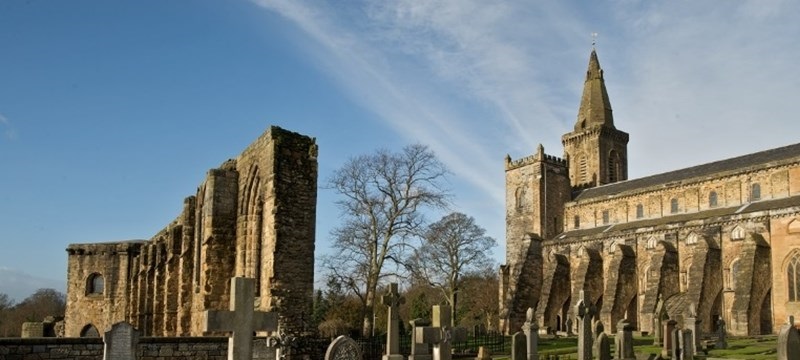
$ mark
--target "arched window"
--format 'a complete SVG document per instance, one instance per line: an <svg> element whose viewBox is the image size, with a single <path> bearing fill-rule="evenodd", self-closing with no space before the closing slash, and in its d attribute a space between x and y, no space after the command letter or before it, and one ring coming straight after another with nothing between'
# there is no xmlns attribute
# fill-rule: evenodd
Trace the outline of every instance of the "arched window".
<svg viewBox="0 0 800 360"><path fill-rule="evenodd" d="M655 236L651 236L648 240L646 244L646 249L654 249L656 246L658 242L658 240Z"/></svg>
<svg viewBox="0 0 800 360"><path fill-rule="evenodd" d="M575 215L574 218L574 228L576 229L580 228L580 217L579 215Z"/></svg>
<svg viewBox="0 0 800 360"><path fill-rule="evenodd" d="M689 245L696 244L698 241L698 236L696 233L692 233L688 235L686 239L686 244Z"/></svg>
<svg viewBox="0 0 800 360"><path fill-rule="evenodd" d="M104 280L102 275L98 273L93 273L87 278L86 295L93 295L102 294L104 290Z"/></svg>
<svg viewBox="0 0 800 360"><path fill-rule="evenodd" d="M644 209L642 204L638 204L636 207L636 218L639 219L643 218L644 216Z"/></svg>
<svg viewBox="0 0 800 360"><path fill-rule="evenodd" d="M718 203L717 194L715 191L711 191L709 194L709 207L714 207L718 206Z"/></svg>
<svg viewBox="0 0 800 360"><path fill-rule="evenodd" d="M786 272L787 276L787 288L788 298L790 302L800 302L800 251L794 251L793 255L789 255L792 257L788 260Z"/></svg>
<svg viewBox="0 0 800 360"><path fill-rule="evenodd" d="M761 193L760 184L758 183L753 183L751 187L751 201L757 201L761 199Z"/></svg>
<svg viewBox="0 0 800 360"><path fill-rule="evenodd" d="M742 227L737 225L731 232L731 240L741 240L745 238L745 231Z"/></svg>
<svg viewBox="0 0 800 360"><path fill-rule="evenodd" d="M679 205L677 197L670 200L670 212L673 213L677 213L679 209L678 205Z"/></svg>

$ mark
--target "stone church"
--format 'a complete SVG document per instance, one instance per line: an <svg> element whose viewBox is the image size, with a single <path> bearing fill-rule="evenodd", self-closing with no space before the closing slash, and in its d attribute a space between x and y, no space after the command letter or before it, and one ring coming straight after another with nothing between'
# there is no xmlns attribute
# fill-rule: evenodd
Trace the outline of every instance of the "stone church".
<svg viewBox="0 0 800 360"><path fill-rule="evenodd" d="M69 245L67 299L65 335L69 337L97 335L116 322L127 321L142 331L142 336L202 336L203 311L211 309L228 310L231 277L244 276L256 279L256 306L259 310L279 312L282 326L290 331L301 331L309 315L313 289L317 179L317 147L315 139L272 126L236 158L226 161L218 168L210 170L194 195L186 198L180 215L149 240Z"/></svg>
<svg viewBox="0 0 800 360"><path fill-rule="evenodd" d="M682 327L685 318L696 318L700 332L710 333L724 320L728 334L745 335L776 333L789 314L800 315L800 143L637 179L628 179L628 133L616 128L597 53L593 49L590 58L575 128L562 136L563 158L546 154L541 144L534 155L514 160L506 157L506 263L500 268L500 327L509 334L520 330L528 307L534 308L537 325L550 331L568 331L568 324L575 324L573 312L581 290L595 310L595 318L602 321L607 331L616 331L617 322L625 318L641 331L657 332L663 322L675 320Z"/></svg>

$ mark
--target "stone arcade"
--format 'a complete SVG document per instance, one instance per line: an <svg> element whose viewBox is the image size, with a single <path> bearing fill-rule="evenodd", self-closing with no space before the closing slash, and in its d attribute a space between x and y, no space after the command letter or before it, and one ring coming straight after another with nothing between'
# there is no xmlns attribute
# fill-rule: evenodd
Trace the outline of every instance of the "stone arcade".
<svg viewBox="0 0 800 360"><path fill-rule="evenodd" d="M779 322L789 314L800 313L800 143L638 179L628 179L628 134L616 128L599 60L592 50L574 131L563 135L564 157L548 156L540 144L536 154L516 160L506 157L506 264L500 267L501 329L509 335L522 327L528 307L536 308L535 320L542 328L569 332L565 325L574 321L579 294L584 291L590 297L584 300L597 310L595 317L613 334L619 321L626 319L632 328L653 333L654 328L675 321L677 328L686 328L689 304L696 304L696 331L702 335L715 332L717 324L724 323L731 335L776 334ZM709 137L709 147L716 140Z"/></svg>
<svg viewBox="0 0 800 360"><path fill-rule="evenodd" d="M142 336L203 336L203 315L206 310L225 310L230 302L231 277L242 276L255 279L256 306L259 310L277 312L286 331L301 330L310 308L313 283L317 186L317 147L315 139L272 126L237 157L208 172L196 194L185 199L182 213L150 240L89 244L73 244L68 247L68 280L65 336L73 337L95 334L118 322L129 322L142 332Z"/></svg>

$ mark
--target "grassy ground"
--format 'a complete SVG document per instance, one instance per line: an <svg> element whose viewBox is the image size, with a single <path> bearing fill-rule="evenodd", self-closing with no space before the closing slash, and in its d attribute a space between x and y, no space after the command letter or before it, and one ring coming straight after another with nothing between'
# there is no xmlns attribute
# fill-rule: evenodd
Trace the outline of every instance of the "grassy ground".
<svg viewBox="0 0 800 360"><path fill-rule="evenodd" d="M728 349L709 349L708 357L716 358L757 360L766 359L776 359L777 336L760 336L758 337L738 337L728 338ZM577 359L577 338L572 338L541 339L539 343L539 355L543 360L549 357L561 359ZM638 354L661 354L661 346L653 346L653 337L634 337L634 351ZM497 355L493 359L510 359L509 355ZM613 350L614 345L613 336L609 338Z"/></svg>

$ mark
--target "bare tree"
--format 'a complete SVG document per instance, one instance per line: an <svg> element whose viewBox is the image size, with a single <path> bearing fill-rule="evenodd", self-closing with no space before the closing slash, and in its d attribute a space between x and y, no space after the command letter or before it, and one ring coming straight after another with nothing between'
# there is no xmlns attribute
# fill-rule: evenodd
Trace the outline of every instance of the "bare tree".
<svg viewBox="0 0 800 360"><path fill-rule="evenodd" d="M463 275L472 272L483 272L493 267L493 262L486 252L496 245L496 241L491 237L485 235L485 229L475 224L474 218L461 213L456 212L447 215L437 222L430 225L424 235L420 246L414 252L409 261L409 269L414 276L441 290L452 309L457 309L457 296ZM451 316L452 326L457 324L456 316Z"/></svg>
<svg viewBox="0 0 800 360"><path fill-rule="evenodd" d="M352 158L333 174L327 184L344 198L337 202L343 218L343 224L332 231L336 252L323 261L330 275L336 277L343 286L358 296L363 306L363 336L369 336L372 332L377 288L382 279L395 273L386 270L402 261L407 242L424 224L423 210L427 208L445 208L449 196L443 186L447 172L446 168L426 146L416 144L405 147L398 153L381 150L373 154Z"/></svg>

